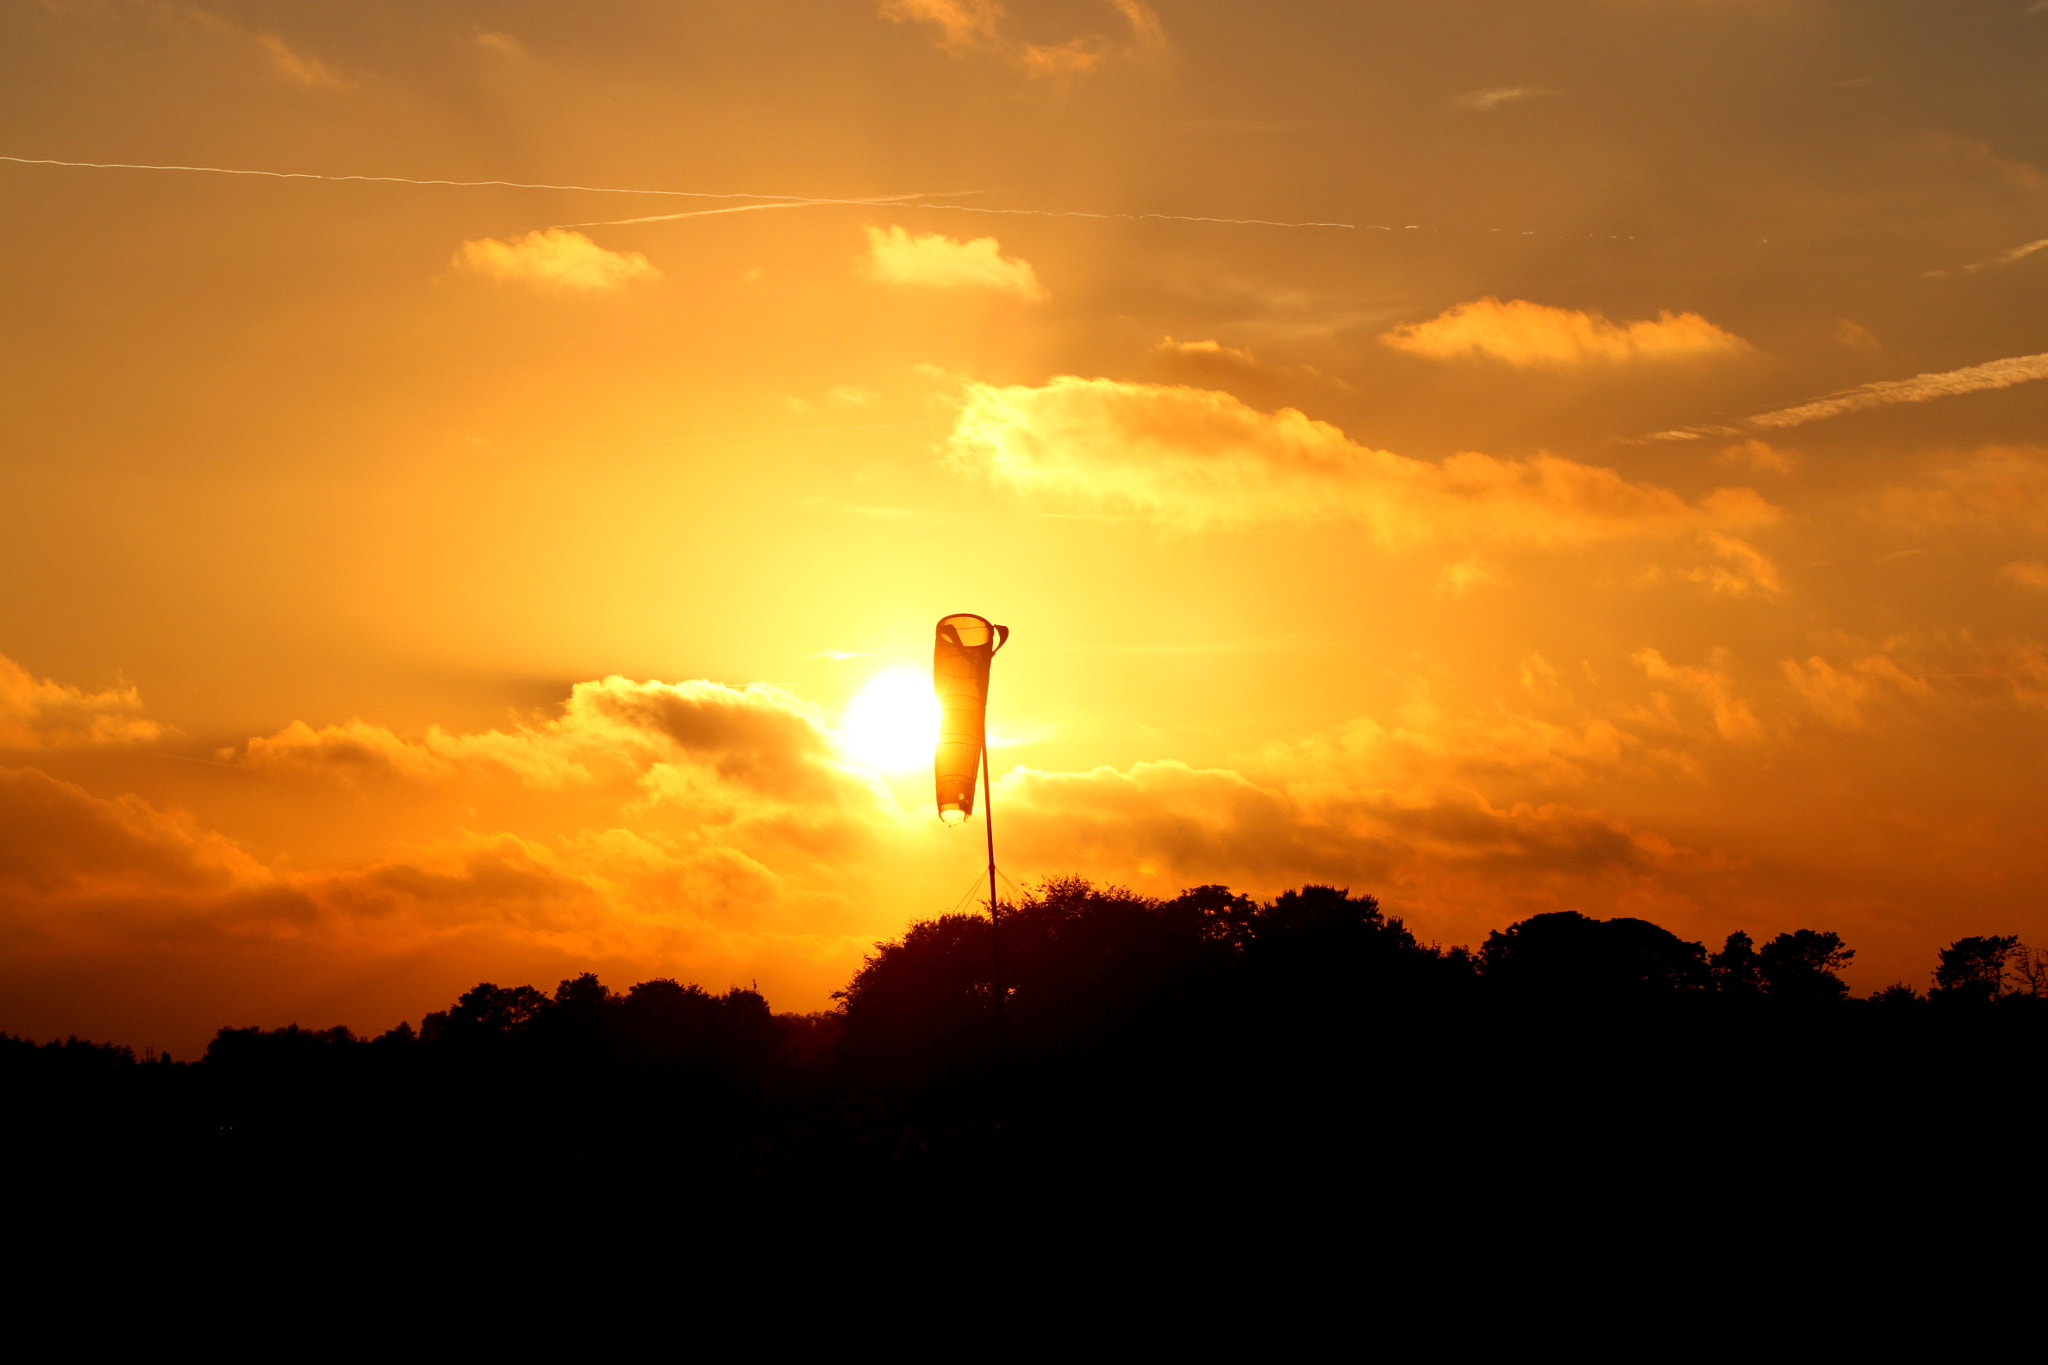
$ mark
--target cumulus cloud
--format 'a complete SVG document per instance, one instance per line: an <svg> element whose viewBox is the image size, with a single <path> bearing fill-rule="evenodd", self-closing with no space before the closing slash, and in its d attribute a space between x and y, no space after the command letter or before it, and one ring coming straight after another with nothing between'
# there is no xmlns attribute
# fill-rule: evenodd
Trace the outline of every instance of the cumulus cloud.
<svg viewBox="0 0 2048 1365"><path fill-rule="evenodd" d="M1767 523L1777 512L1751 489L1721 489L1694 505L1669 490L1626 481L1616 471L1547 455L1517 461L1466 452L1437 463L1356 445L1340 429L1291 409L1263 413L1220 391L1061 376L1040 387L968 384L946 449L949 462L1029 496L1045 496L1086 507L1128 510L1185 526L1326 519L1362 523L1386 547L1453 539L1544 546L1643 537L1674 537Z"/></svg>
<svg viewBox="0 0 2048 1365"><path fill-rule="evenodd" d="M1724 356L1749 352L1750 344L1695 313L1662 311L1657 319L1615 324L1597 313L1549 307L1523 300L1506 301L1488 297L1455 306L1433 319L1392 329L1380 337L1383 343L1399 351L1438 360L1484 358L1522 367L1561 367Z"/></svg>
<svg viewBox="0 0 2048 1365"><path fill-rule="evenodd" d="M90 745L129 744L153 740L164 734L164 727L143 715L139 692L129 683L94 692L39 678L12 660L0 655L0 748L51 749Z"/></svg>
<svg viewBox="0 0 2048 1365"><path fill-rule="evenodd" d="M662 780L673 793L683 767L703 768L715 782L766 800L834 807L873 796L870 783L839 761L831 733L812 706L784 689L763 685L734 688L706 681L671 683L614 677L575 684L559 717L514 729L458 734L435 728L412 740L359 720L317 728L295 721L279 733L249 740L239 754L240 763L266 774L359 783L365 779L428 782L487 772L508 775L529 788L556 789L643 778L658 765L672 769Z"/></svg>
<svg viewBox="0 0 2048 1365"><path fill-rule="evenodd" d="M1089 75L1111 59L1150 56L1163 50L1166 36L1156 13L1144 0L1107 0L1105 8L1122 19L1121 31L1084 33L1055 42L1037 43L1011 37L1004 28L1005 7L1000 0L881 0L880 14L894 23L925 24L937 30L936 45L955 56L985 55L1009 62L1033 76L1058 78Z"/></svg>
<svg viewBox="0 0 2048 1365"><path fill-rule="evenodd" d="M1221 364L1228 367L1250 371L1259 371L1265 368L1248 349L1226 346L1214 340L1179 341L1168 335L1151 348L1155 352L1167 356Z"/></svg>
<svg viewBox="0 0 2048 1365"><path fill-rule="evenodd" d="M660 279L662 273L639 252L615 252L600 246L582 233L560 228L546 228L508 240L489 238L464 242L451 261L456 270L500 281L527 284L549 292L592 293L614 292L632 283Z"/></svg>
<svg viewBox="0 0 2048 1365"><path fill-rule="evenodd" d="M962 241L939 234L911 234L899 225L886 229L866 228L870 248L862 266L869 278L886 284L991 290L1011 294L1032 302L1046 297L1028 260L1001 256L999 241L991 236Z"/></svg>
<svg viewBox="0 0 2048 1365"><path fill-rule="evenodd" d="M59 897L104 896L129 893L222 893L263 884L267 879L259 864L229 841L131 795L105 800L32 767L0 768L0 886L15 903Z"/></svg>

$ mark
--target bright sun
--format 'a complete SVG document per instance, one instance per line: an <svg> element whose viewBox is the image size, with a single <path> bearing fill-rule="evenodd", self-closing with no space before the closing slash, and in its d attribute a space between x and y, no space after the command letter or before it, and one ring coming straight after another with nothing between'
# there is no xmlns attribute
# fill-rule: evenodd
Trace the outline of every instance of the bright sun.
<svg viewBox="0 0 2048 1365"><path fill-rule="evenodd" d="M880 770L904 771L932 764L941 710L928 677L906 668L878 674L846 706L839 726L842 743L851 756Z"/></svg>

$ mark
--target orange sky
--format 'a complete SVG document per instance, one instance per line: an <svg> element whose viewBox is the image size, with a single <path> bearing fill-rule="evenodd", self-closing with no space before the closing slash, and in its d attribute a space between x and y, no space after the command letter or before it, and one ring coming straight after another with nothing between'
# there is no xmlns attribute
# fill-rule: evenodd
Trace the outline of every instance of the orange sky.
<svg viewBox="0 0 2048 1365"><path fill-rule="evenodd" d="M5 297L0 529L0 1029L197 1050L219 1024L389 1026L484 978L757 981L779 1009L820 1009L870 945L971 891L980 836L939 827L924 774L849 743L846 705L882 673L928 666L932 621L971 610L1014 628L993 680L998 831L1012 879L1075 871L1157 893L1217 880L1263 895L1313 879L1377 894L1428 938L1460 942L1542 909L1647 916L1691 938L1832 928L1857 948L1856 987L1925 981L1937 948L1961 934L2048 931L2041 785L2048 752L2048 249L2048 129L2039 77L2048 17L2021 0L1515 0L1257 5L1150 0L321 5L41 0L0 11ZM34 164L47 161L390 177L343 180Z"/></svg>

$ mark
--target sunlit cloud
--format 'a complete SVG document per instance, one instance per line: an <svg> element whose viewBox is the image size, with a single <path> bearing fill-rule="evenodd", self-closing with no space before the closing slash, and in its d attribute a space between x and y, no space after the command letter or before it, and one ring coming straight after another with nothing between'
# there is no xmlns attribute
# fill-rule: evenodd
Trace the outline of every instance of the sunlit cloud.
<svg viewBox="0 0 2048 1365"><path fill-rule="evenodd" d="M1766 732L1749 704L1737 691L1728 650L1718 649L1710 652L1705 666L1670 663L1657 649L1647 648L1637 651L1630 657L1651 681L1669 684L1709 711L1715 732L1723 739L1746 743L1760 741Z"/></svg>
<svg viewBox="0 0 2048 1365"><path fill-rule="evenodd" d="M1847 730L1864 727L1868 708L1884 696L1928 696L1933 689L1923 680L1908 675L1892 658L1881 654L1867 655L1839 668L1817 654L1803 662L1787 659L1780 664L1787 681L1818 717L1830 724Z"/></svg>
<svg viewBox="0 0 2048 1365"><path fill-rule="evenodd" d="M506 241L490 238L464 242L451 262L457 270L505 282L524 283L549 292L612 293L632 283L660 279L662 273L639 252L611 252L579 232L550 227Z"/></svg>
<svg viewBox="0 0 2048 1365"><path fill-rule="evenodd" d="M1156 12L1142 0L1106 0L1105 8L1116 13L1124 22L1121 33L1087 33L1052 42L1033 42L1011 37L1004 28L1005 6L998 0L881 0L879 14L894 23L923 24L937 30L935 41L940 49L958 57L974 54L992 56L1015 65L1031 76L1056 78L1090 75L1111 59L1152 55L1164 49L1165 34Z"/></svg>
<svg viewBox="0 0 2048 1365"><path fill-rule="evenodd" d="M1773 597L1783 590L1777 566L1752 543L1718 531L1703 530L1697 542L1708 558L1691 565L1654 565L1643 573L1641 581L1648 584L1670 581L1690 582L1713 594L1732 598Z"/></svg>
<svg viewBox="0 0 2048 1365"><path fill-rule="evenodd" d="M507 774L528 786L550 789L597 784L639 774L655 763L689 762L708 768L722 782L779 800L828 797L836 804L868 790L837 767L831 734L814 708L785 689L759 684L738 689L704 681L671 683L614 677L575 684L559 718L506 730L453 734L434 728L411 740L361 721L315 728L298 721L273 735L250 739L238 760L257 771L343 780L364 776L427 782L482 770Z"/></svg>
<svg viewBox="0 0 2048 1365"><path fill-rule="evenodd" d="M46 749L142 743L164 735L165 727L145 716L137 688L125 683L95 692L37 677L14 661L0 655L0 749Z"/></svg>
<svg viewBox="0 0 2048 1365"><path fill-rule="evenodd" d="M1358 522L1387 547L1451 540L1542 546L1643 537L1678 537L1768 523L1776 511L1750 488L1721 488L1695 505L1666 489L1627 481L1614 470L1547 455L1516 461L1469 451L1435 463L1358 445L1337 428L1292 409L1263 413L1220 391L1061 376L1040 387L967 384L946 450L951 464L1024 494L1101 509L1128 510L1188 526L1329 520Z"/></svg>
<svg viewBox="0 0 2048 1365"><path fill-rule="evenodd" d="M2022 587L2040 590L2048 590L2048 564L2037 561L2017 561L2004 565L1999 571L1998 577Z"/></svg>
<svg viewBox="0 0 2048 1365"><path fill-rule="evenodd" d="M886 284L988 290L1012 294L1029 301L1040 301L1046 296L1029 261L1003 256L996 238L986 237L963 241L938 234L911 234L899 225L886 229L866 228L869 250L862 266L869 278Z"/></svg>
<svg viewBox="0 0 2048 1365"><path fill-rule="evenodd" d="M1697 314L1663 311L1657 319L1616 324L1596 313L1550 307L1522 300L1503 301L1489 297L1458 305L1429 321L1401 326L1382 335L1381 342L1396 350L1438 360L1484 358L1518 366L1555 367L1739 355L1751 350L1748 343Z"/></svg>

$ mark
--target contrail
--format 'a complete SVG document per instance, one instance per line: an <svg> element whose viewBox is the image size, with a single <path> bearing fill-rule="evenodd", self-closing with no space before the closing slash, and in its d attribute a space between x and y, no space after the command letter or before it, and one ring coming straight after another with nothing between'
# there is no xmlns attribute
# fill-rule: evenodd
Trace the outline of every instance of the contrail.
<svg viewBox="0 0 2048 1365"><path fill-rule="evenodd" d="M335 182L365 182L454 187L497 187L716 199L808 200L808 196L765 194L742 192L702 192L487 180L467 181L370 175L334 175L304 172L285 172L200 166L127 163L101 163L32 158L0 155L0 161L20 164L102 169L130 169L189 172L285 179L305 179Z"/></svg>
<svg viewBox="0 0 2048 1365"><path fill-rule="evenodd" d="M972 206L930 203L906 203L902 207L998 215L1062 217L1133 221L1150 220L1240 225L1253 225L1289 228L1328 228L1356 230L1357 224L1339 222L1262 220L1150 213L1126 213L1018 208L988 208Z"/></svg>
<svg viewBox="0 0 2048 1365"><path fill-rule="evenodd" d="M1769 430L1805 424L1846 412L1901 403L1920 403L1939 398L1996 389L2048 379L2048 352L1996 360L1945 372L1924 373L1907 379L1874 381L1804 403L1743 418L1746 428ZM1736 436L1746 434L1742 427L1697 426L1656 433L1647 439L1671 441L1697 439L1705 435Z"/></svg>
<svg viewBox="0 0 2048 1365"><path fill-rule="evenodd" d="M858 199L803 199L783 200L669 214L635 217L618 220L601 220L551 225L558 228L573 228L638 224L768 209L800 208L815 205L904 205L905 201L920 197L916 194Z"/></svg>
<svg viewBox="0 0 2048 1365"><path fill-rule="evenodd" d="M131 169L341 182L387 183L438 187L498 187L617 194L772 201L746 207L799 207L813 205L871 205L889 202L903 208L1003 215L1057 217L1134 221L1149 220L1290 228L1355 229L1356 224L1335 222L1295 222L1149 213L1120 213L1020 208L999 209L930 202L910 202L915 196L902 196L885 199L850 199L743 192L706 192L488 180L469 181L352 174L342 175L197 166L132 163L102 163L0 155L0 162L94 169ZM699 215L681 214L557 226L567 227L618 225L665 220Z"/></svg>

